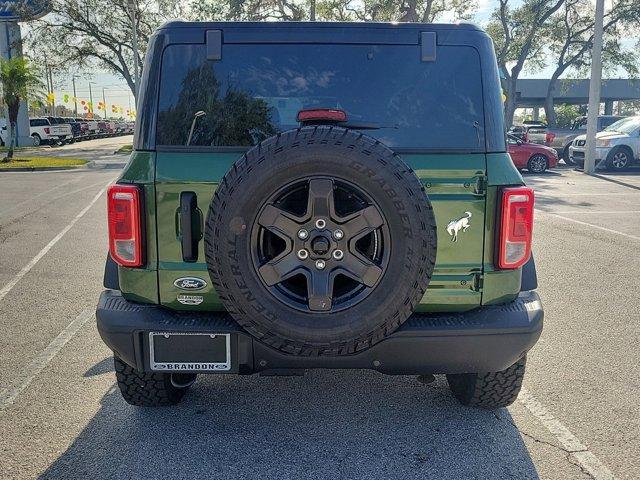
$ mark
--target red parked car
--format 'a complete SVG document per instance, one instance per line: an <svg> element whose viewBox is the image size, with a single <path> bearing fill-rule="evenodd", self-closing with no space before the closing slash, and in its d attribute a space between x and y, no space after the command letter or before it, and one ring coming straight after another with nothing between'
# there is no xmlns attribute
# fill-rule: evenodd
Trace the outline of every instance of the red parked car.
<svg viewBox="0 0 640 480"><path fill-rule="evenodd" d="M518 138L512 135L507 135L508 143L508 151L516 168L521 169L526 169L532 173L543 173L546 169L556 167L558 162L558 154L555 149L538 144L524 142Z"/></svg>

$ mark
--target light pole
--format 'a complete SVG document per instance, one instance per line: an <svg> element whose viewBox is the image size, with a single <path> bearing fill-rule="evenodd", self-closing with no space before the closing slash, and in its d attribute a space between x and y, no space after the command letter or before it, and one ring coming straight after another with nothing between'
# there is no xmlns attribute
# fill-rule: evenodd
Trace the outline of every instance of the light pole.
<svg viewBox="0 0 640 480"><path fill-rule="evenodd" d="M128 6L130 11L130 15L132 26L132 46L133 50L134 70L134 94L136 106L139 90L139 79L138 56L137 27L136 22L136 0L128 0Z"/></svg>
<svg viewBox="0 0 640 480"><path fill-rule="evenodd" d="M73 75L72 78L73 91L74 101L74 108L75 116L77 119L78 115L78 110L77 99L76 86L75 79L80 77Z"/></svg>
<svg viewBox="0 0 640 480"><path fill-rule="evenodd" d="M97 83L90 81L88 82L90 98L89 107L89 113L91 114L91 118L93 118L93 101L91 85Z"/></svg>
<svg viewBox="0 0 640 480"><path fill-rule="evenodd" d="M586 152L584 167L584 172L588 174L593 174L595 170L596 150L597 118L599 114L600 106L600 97L602 66L603 21L604 11L604 0L596 0L596 5L592 54L591 76L589 94L589 103L587 115Z"/></svg>
<svg viewBox="0 0 640 480"><path fill-rule="evenodd" d="M54 88L52 72L52 66L46 62L45 67L46 67L47 85L49 90L48 95L49 93L53 94L54 92ZM52 117L55 116L55 101L54 99L51 103L50 108L50 114Z"/></svg>
<svg viewBox="0 0 640 480"><path fill-rule="evenodd" d="M104 118L106 121L107 117L107 109L106 102L105 89L103 86L102 90L103 96L103 102Z"/></svg>

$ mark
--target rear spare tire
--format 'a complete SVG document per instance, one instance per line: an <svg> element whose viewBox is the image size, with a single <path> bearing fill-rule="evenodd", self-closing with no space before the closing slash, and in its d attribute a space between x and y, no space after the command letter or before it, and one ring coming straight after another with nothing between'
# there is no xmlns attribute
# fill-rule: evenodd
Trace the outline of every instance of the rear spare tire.
<svg viewBox="0 0 640 480"><path fill-rule="evenodd" d="M207 218L205 238L206 259L213 284L225 307L241 326L261 341L283 352L299 355L344 355L365 349L389 335L407 319L425 292L433 271L436 255L436 225L431 205L416 174L391 150L376 140L356 132L337 127L319 126L292 130L266 140L249 151L226 173L212 200Z"/></svg>

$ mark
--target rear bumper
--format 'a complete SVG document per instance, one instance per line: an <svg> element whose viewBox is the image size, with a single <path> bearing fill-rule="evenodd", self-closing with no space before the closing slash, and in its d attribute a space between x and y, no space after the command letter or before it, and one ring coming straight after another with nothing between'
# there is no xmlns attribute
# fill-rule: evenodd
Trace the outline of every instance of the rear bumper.
<svg viewBox="0 0 640 480"><path fill-rule="evenodd" d="M446 314L415 314L397 331L372 347L360 353L337 357L303 357L284 354L261 343L242 330L227 313L210 313L178 312L154 305L144 305L127 301L116 290L106 290L101 294L96 313L98 329L102 338L110 349L128 364L142 371L150 371L148 332L184 332L231 333L232 373L247 374L263 371L319 368L352 369L370 369L389 374L457 373L498 371L507 368L533 347L541 334L544 314L540 299L535 291L522 292L515 301L504 305L483 307L466 313Z"/></svg>

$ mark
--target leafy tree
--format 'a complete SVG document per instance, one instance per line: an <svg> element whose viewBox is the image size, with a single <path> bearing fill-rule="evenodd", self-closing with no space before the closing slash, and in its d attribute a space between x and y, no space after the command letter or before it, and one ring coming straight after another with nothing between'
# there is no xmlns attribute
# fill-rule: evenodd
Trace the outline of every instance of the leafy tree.
<svg viewBox="0 0 640 480"><path fill-rule="evenodd" d="M0 59L0 82L2 86L2 95L4 102L7 106L8 114L8 123L7 127L8 131L9 143L7 156L1 161L8 162L13 158L15 143L16 124L21 102L27 99L31 93L38 92L41 88L41 83L35 69L27 60L22 57L16 57L9 59Z"/></svg>
<svg viewBox="0 0 640 480"><path fill-rule="evenodd" d="M124 79L135 95L134 61L138 63L140 70L150 35L165 20L179 15L181 11L180 2L148 0L132 0L135 8L137 37L139 50L138 55L134 55L132 28L129 5L129 0L51 0L52 13L32 23L32 28L27 38L29 48L35 52L46 52L46 62L57 66L59 71L71 66L91 70L97 66L119 75Z"/></svg>
<svg viewBox="0 0 640 480"><path fill-rule="evenodd" d="M619 107L620 109L620 114L624 116L634 116L640 114L640 100L626 100L628 101L623 101Z"/></svg>
<svg viewBox="0 0 640 480"><path fill-rule="evenodd" d="M546 27L551 18L563 5L566 0L525 0L513 9L509 0L499 0L499 5L492 15L492 18L486 29L493 39L495 46L498 65L503 77L503 89L507 98L505 102L505 121L508 127L512 125L516 106L516 87L517 81L526 64L533 67L544 65L544 52Z"/></svg>
<svg viewBox="0 0 640 480"><path fill-rule="evenodd" d="M549 125L555 125L558 121L554 106L554 99L558 79L566 72L571 70L581 73L587 73L591 62L590 53L593 40L594 20L595 14L593 5L590 0L567 0L561 10L553 18L548 27L549 52L551 57L555 59L553 63L554 69L549 82L545 103L545 110ZM624 29L634 26L640 26L640 0L619 0L614 8L605 13L604 22L603 67L607 70L624 69L632 76L638 74L637 55L632 49L625 49L619 41Z"/></svg>
<svg viewBox="0 0 640 480"><path fill-rule="evenodd" d="M255 21L275 20L288 21L309 20L310 4L311 0L303 2L292 0L231 0L224 2L217 0L194 1L190 9L190 16L197 20Z"/></svg>
<svg viewBox="0 0 640 480"><path fill-rule="evenodd" d="M316 19L321 20L344 21L390 21L413 22L433 22L446 14L456 19L469 19L475 6L475 1L455 0L316 0ZM254 21L273 20L296 21L309 19L312 0L234 0L227 2L216 0L207 0L193 3L190 14L197 19L230 20L250 20Z"/></svg>
<svg viewBox="0 0 640 480"><path fill-rule="evenodd" d="M556 125L561 128L568 128L572 125L576 118L581 116L580 108L576 105L563 104L556 106L555 111L555 117Z"/></svg>

